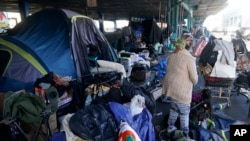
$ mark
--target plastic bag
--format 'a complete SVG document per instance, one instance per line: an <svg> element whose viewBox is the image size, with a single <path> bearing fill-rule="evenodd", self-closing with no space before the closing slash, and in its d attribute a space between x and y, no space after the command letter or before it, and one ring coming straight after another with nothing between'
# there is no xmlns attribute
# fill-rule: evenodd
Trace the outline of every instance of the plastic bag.
<svg viewBox="0 0 250 141"><path fill-rule="evenodd" d="M131 103L130 101L129 105L131 112L132 118L135 114L136 115L142 112L142 111L145 107L145 98L143 96L139 95L136 95L131 99Z"/></svg>

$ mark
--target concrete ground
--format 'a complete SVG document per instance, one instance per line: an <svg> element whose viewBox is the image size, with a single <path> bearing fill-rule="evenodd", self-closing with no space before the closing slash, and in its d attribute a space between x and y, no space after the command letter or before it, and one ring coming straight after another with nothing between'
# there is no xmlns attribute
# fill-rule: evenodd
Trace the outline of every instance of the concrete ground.
<svg viewBox="0 0 250 141"><path fill-rule="evenodd" d="M249 94L247 95L248 97L242 95L238 95L232 85L231 89L230 90L231 95L230 98L230 106L226 107L223 111L225 114L234 119L237 120L248 123L250 124L250 117L248 116L249 112L250 104L249 100L248 100L250 96L250 92L248 92ZM153 117L153 122L155 126L156 130L156 136L159 137L161 133L158 132L163 129L167 126L167 121L165 120L168 115L170 105L166 103L161 102L160 98L156 101L156 109L155 114ZM200 74L198 83L194 88L194 90L200 90L204 88L205 88L205 83L203 78ZM214 37L225 39L223 40L231 41L231 35L229 34L225 35L222 33L213 33ZM213 102L216 103L224 103L228 102L226 98L221 98L213 97ZM213 96L218 96L219 94L219 88L217 87L210 87ZM246 40L247 47L250 52L250 42ZM223 94L227 93L227 92L224 87L223 90ZM167 55L163 56L166 57ZM161 139L156 139L159 140Z"/></svg>
<svg viewBox="0 0 250 141"><path fill-rule="evenodd" d="M231 105L231 106L225 109L225 113L234 118L235 119L236 119L250 123L250 118L248 118L249 108L250 104L249 101L247 101L248 98L242 95L237 95L233 88L232 88ZM231 41L232 37L231 35L234 33L229 33L225 34L221 32L214 32L212 33L215 37L225 39L223 40ZM250 51L250 41L245 40L245 41L248 51ZM249 91L247 96L250 97L250 93Z"/></svg>

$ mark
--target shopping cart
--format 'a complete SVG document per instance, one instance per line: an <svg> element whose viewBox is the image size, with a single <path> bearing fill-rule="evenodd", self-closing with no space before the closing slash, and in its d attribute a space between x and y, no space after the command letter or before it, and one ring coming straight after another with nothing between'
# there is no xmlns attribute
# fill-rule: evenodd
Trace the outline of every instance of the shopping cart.
<svg viewBox="0 0 250 141"><path fill-rule="evenodd" d="M230 107L231 105L231 101L230 99L232 87L235 79L233 78L222 78L216 77L204 76L205 83L205 87L210 88L208 89L214 88L218 88L219 90L219 94L215 96L212 97L216 97L221 98L223 99L226 99L227 101L227 106Z"/></svg>

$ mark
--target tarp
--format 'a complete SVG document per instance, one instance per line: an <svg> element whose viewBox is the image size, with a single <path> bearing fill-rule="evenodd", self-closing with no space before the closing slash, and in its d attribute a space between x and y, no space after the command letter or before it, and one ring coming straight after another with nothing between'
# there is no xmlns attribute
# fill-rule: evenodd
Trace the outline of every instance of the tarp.
<svg viewBox="0 0 250 141"><path fill-rule="evenodd" d="M74 16L72 19L72 31L71 38L73 54L76 63L75 63L77 71L79 78L80 78L87 75L85 74L91 74L90 71L90 67L88 58L85 57L88 56L88 49L86 49L92 47L90 46L95 46L97 45L99 49L99 52L96 59L101 60L116 61L117 57L114 51L110 45L109 44L107 40L101 32L97 29L92 20L85 20L89 18L88 17L82 16Z"/></svg>
<svg viewBox="0 0 250 141"><path fill-rule="evenodd" d="M156 42L162 43L162 31L161 29L154 20L144 20L142 23L142 25L144 28L143 34L142 35L144 39L147 44L153 44L158 43Z"/></svg>
<svg viewBox="0 0 250 141"><path fill-rule="evenodd" d="M146 19L141 22L130 22L129 26L131 26L134 33L134 34L139 33L137 34L141 33L142 41L146 43L147 45L150 44L154 44L158 42L161 43L162 41L163 36L162 35L163 31L162 30L157 24L155 20L151 19Z"/></svg>

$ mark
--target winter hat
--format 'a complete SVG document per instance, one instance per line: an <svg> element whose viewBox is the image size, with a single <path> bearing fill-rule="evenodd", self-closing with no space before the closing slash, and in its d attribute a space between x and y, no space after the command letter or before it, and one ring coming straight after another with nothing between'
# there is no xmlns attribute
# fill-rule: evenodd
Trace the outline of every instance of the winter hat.
<svg viewBox="0 0 250 141"><path fill-rule="evenodd" d="M193 39L193 37L191 33L183 33L182 38L185 39L189 38Z"/></svg>
<svg viewBox="0 0 250 141"><path fill-rule="evenodd" d="M188 49L193 46L193 37L191 33L184 33L182 36L182 40L183 38L186 42L186 49Z"/></svg>
<svg viewBox="0 0 250 141"><path fill-rule="evenodd" d="M185 49L186 43L183 39L178 39L174 44L174 45L176 49L176 50L180 50Z"/></svg>

